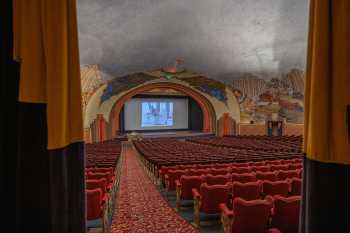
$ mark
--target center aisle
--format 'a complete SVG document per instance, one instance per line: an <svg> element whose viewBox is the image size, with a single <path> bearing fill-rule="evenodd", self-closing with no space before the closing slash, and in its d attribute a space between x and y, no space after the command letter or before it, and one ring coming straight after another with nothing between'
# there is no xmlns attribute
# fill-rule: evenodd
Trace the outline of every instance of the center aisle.
<svg viewBox="0 0 350 233"><path fill-rule="evenodd" d="M122 167L120 184L117 199L117 204L111 228L111 233L167 233L185 233L200 232L176 213L163 198L149 178L145 173L138 161L137 156L130 142L124 142L122 150Z"/></svg>

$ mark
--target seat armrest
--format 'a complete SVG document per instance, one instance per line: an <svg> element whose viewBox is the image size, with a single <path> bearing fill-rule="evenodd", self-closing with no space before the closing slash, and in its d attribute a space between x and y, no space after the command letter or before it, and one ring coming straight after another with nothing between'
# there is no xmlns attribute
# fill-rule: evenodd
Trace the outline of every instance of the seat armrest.
<svg viewBox="0 0 350 233"><path fill-rule="evenodd" d="M201 196L197 189L195 188L192 189L193 198L196 199L200 199L201 197Z"/></svg>
<svg viewBox="0 0 350 233"><path fill-rule="evenodd" d="M230 218L234 216L234 215L233 211L229 209L225 203L221 203L219 206L222 213L224 215Z"/></svg>
<svg viewBox="0 0 350 233"><path fill-rule="evenodd" d="M193 218L194 216L194 222L195 226L199 228L200 224L200 216L201 200L201 196L197 189L196 188L192 188L193 199L194 203L194 213Z"/></svg>
<svg viewBox="0 0 350 233"><path fill-rule="evenodd" d="M168 175L166 173L165 178L165 186L167 191L169 191L169 188L170 184Z"/></svg>
<svg viewBox="0 0 350 233"><path fill-rule="evenodd" d="M181 184L179 180L175 180L175 183L176 187L177 187L181 188Z"/></svg>
<svg viewBox="0 0 350 233"><path fill-rule="evenodd" d="M269 233L281 233L281 231L279 229L275 228L270 228L268 232Z"/></svg>
<svg viewBox="0 0 350 233"><path fill-rule="evenodd" d="M176 208L179 212L180 208L181 196L182 191L181 188L181 184L179 180L175 180L176 190Z"/></svg>
<svg viewBox="0 0 350 233"><path fill-rule="evenodd" d="M221 218L222 232L225 233L232 233L232 227L234 219L234 213L233 211L228 209L227 205L225 203L221 203L219 206L221 210Z"/></svg>

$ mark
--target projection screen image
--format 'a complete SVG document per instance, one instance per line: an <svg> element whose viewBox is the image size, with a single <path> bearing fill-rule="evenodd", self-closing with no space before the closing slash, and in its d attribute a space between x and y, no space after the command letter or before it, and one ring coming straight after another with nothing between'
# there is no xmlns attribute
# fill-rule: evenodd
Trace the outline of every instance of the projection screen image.
<svg viewBox="0 0 350 233"><path fill-rule="evenodd" d="M150 127L169 126L173 126L173 103L171 102L142 102L142 112L141 123L141 127Z"/></svg>

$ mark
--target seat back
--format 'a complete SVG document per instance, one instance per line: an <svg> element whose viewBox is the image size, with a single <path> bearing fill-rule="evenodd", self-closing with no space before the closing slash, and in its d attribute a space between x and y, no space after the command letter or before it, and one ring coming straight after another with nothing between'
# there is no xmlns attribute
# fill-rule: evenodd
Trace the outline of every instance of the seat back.
<svg viewBox="0 0 350 233"><path fill-rule="evenodd" d="M227 204L229 200L229 195L230 185L208 185L207 183L203 183L200 187L201 201L200 211L209 214L221 213L220 212L219 204L223 203Z"/></svg>
<svg viewBox="0 0 350 233"><path fill-rule="evenodd" d="M296 164L292 163L294 164L289 164L289 169L292 170L302 169L303 167L303 165L299 163L294 163Z"/></svg>
<svg viewBox="0 0 350 233"><path fill-rule="evenodd" d="M272 165L271 164L270 169L273 173L273 171L277 171L281 170L285 171L289 169L289 165L285 164L287 165Z"/></svg>
<svg viewBox="0 0 350 233"><path fill-rule="evenodd" d="M210 173L209 172L209 169L201 169L197 168L195 169L189 169L188 171L188 175L191 176L200 176L206 174Z"/></svg>
<svg viewBox="0 0 350 233"><path fill-rule="evenodd" d="M255 182L242 183L238 182L233 182L232 191L232 196L234 200L237 197L241 198L245 200L253 200L260 199L261 189L261 184L260 180Z"/></svg>
<svg viewBox="0 0 350 233"><path fill-rule="evenodd" d="M293 178L291 182L291 195L301 195L302 179L297 178Z"/></svg>
<svg viewBox="0 0 350 233"><path fill-rule="evenodd" d="M262 161L258 162L252 162L251 161L250 166L265 166L266 164L266 162L265 161Z"/></svg>
<svg viewBox="0 0 350 233"><path fill-rule="evenodd" d="M175 180L180 180L180 177L183 175L187 175L187 170L169 170L167 174L168 178L168 185L169 183L168 190L170 191L175 190Z"/></svg>
<svg viewBox="0 0 350 233"><path fill-rule="evenodd" d="M235 162L234 167L248 167L249 166L249 162L244 162L246 163L236 163Z"/></svg>
<svg viewBox="0 0 350 233"><path fill-rule="evenodd" d="M254 182L256 181L256 177L255 173L243 173L241 174L233 173L231 174L232 176L232 182L242 182L240 183Z"/></svg>
<svg viewBox="0 0 350 233"><path fill-rule="evenodd" d="M260 233L265 232L268 224L269 218L273 204L272 200L267 198L264 200L255 200L247 201L241 198L235 198L233 202L233 206L234 218L232 229L232 233Z"/></svg>
<svg viewBox="0 0 350 233"><path fill-rule="evenodd" d="M289 190L289 185L288 181L275 181L273 182L264 180L262 184L262 193L265 195L272 195L270 196L276 195L280 195L286 197L288 196Z"/></svg>
<svg viewBox="0 0 350 233"><path fill-rule="evenodd" d="M279 170L281 171L278 171L276 175L277 175L277 180L284 180L288 178L292 179L293 178L298 178L299 176L299 171L297 170L291 170L285 171Z"/></svg>
<svg viewBox="0 0 350 233"><path fill-rule="evenodd" d="M267 161L266 164L271 165L281 165L281 161L279 160L269 160L271 161Z"/></svg>
<svg viewBox="0 0 350 233"><path fill-rule="evenodd" d="M209 174L202 176L203 182L207 183L209 185L224 185L230 182L231 182L231 175L227 174L228 175L216 175Z"/></svg>
<svg viewBox="0 0 350 233"><path fill-rule="evenodd" d="M251 168L247 166L245 167L238 167L234 166L232 167L231 168L231 173L236 173L238 174L247 173L251 172Z"/></svg>
<svg viewBox="0 0 350 233"><path fill-rule="evenodd" d="M86 180L86 189L95 189L100 188L102 192L102 194L106 193L107 191L107 179L105 178L102 178L98 179L90 179Z"/></svg>
<svg viewBox="0 0 350 233"><path fill-rule="evenodd" d="M228 172L229 174L231 169L227 168L210 168L209 171L210 174L215 175L226 175Z"/></svg>
<svg viewBox="0 0 350 233"><path fill-rule="evenodd" d="M299 220L299 212L300 206L301 196L292 196L287 198L279 195L275 195L274 198L274 213L272 219L272 226L279 229L281 232L286 233L296 233L298 232Z"/></svg>
<svg viewBox="0 0 350 233"><path fill-rule="evenodd" d="M88 189L84 192L86 192L87 206L87 220L92 220L100 218L102 213L101 205L102 201L102 193L101 189L97 188L97 189L88 190Z"/></svg>
<svg viewBox="0 0 350 233"><path fill-rule="evenodd" d="M108 183L110 183L112 180L112 176L113 176L111 172L99 172L93 173L95 172L89 172L87 176L89 180L90 179L97 179L106 178Z"/></svg>
<svg viewBox="0 0 350 233"><path fill-rule="evenodd" d="M258 172L257 170L256 175L257 180L262 180L262 181L266 180L271 181L276 181L277 179L276 173L274 172Z"/></svg>
<svg viewBox="0 0 350 233"><path fill-rule="evenodd" d="M257 172L257 171L262 172L269 172L270 170L270 166L266 165L264 166L254 166L250 167L252 168L252 171Z"/></svg>
<svg viewBox="0 0 350 233"><path fill-rule="evenodd" d="M181 186L181 199L186 200L192 200L193 198L192 189L195 188L198 190L199 190L202 182L202 178L199 176L181 176L180 180Z"/></svg>

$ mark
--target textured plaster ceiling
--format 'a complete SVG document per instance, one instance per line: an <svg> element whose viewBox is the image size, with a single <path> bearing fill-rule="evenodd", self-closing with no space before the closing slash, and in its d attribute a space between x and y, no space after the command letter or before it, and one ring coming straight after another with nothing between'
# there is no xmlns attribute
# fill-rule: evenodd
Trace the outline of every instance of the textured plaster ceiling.
<svg viewBox="0 0 350 233"><path fill-rule="evenodd" d="M201 73L208 74L210 77L228 81L242 73L248 72L257 74L261 77L268 77L286 72L292 68L304 68L305 63L307 40L308 10L308 0L78 0L78 12L81 64L98 64L103 71L114 76L172 65L177 57L184 59L186 67Z"/></svg>

